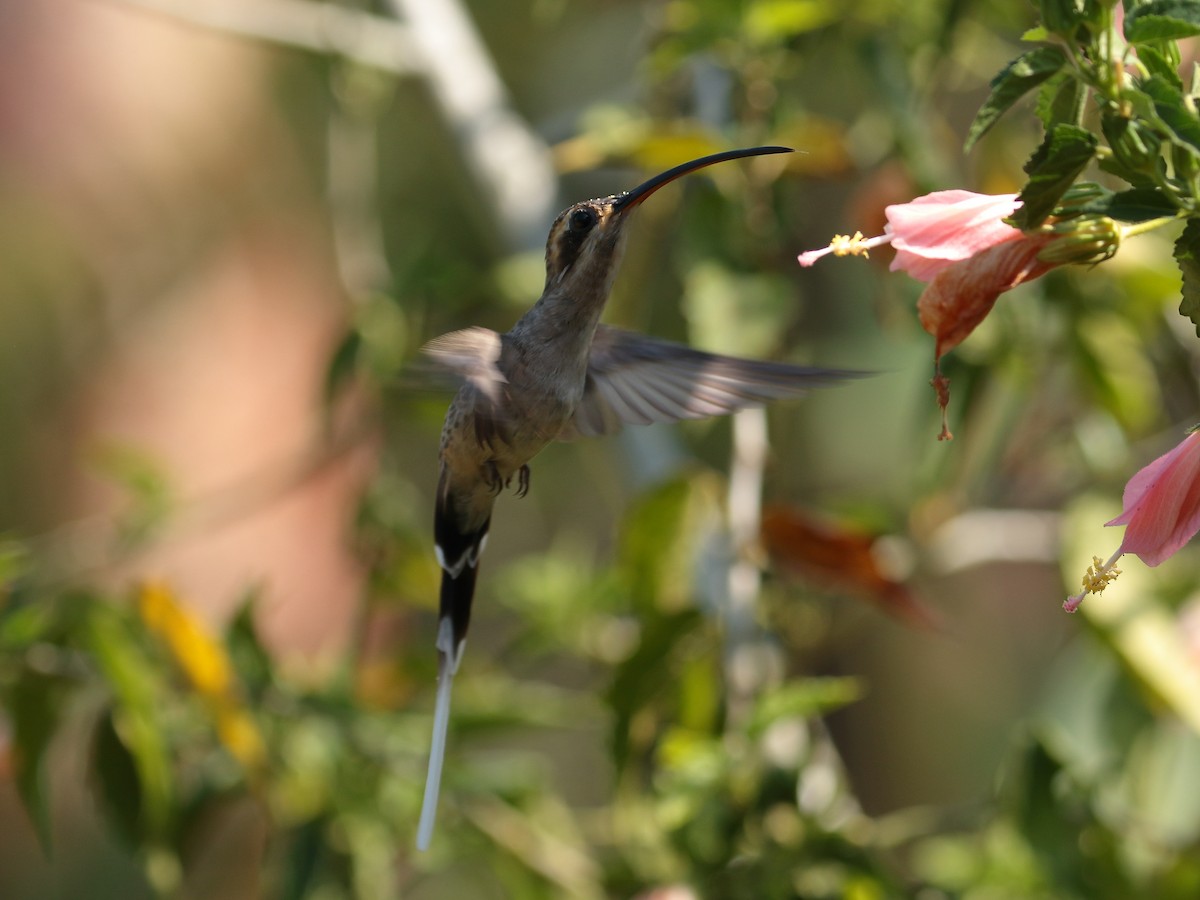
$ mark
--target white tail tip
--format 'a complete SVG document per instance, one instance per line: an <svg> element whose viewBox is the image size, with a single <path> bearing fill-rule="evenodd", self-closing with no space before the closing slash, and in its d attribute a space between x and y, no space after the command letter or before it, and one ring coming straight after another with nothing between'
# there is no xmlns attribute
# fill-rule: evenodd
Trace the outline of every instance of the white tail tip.
<svg viewBox="0 0 1200 900"><path fill-rule="evenodd" d="M418 850L425 851L430 845L436 820L448 728L453 678L463 647L453 648L452 622L446 617L440 622L437 644L439 651L439 669L432 738L427 777L422 808L419 821L416 845Z"/></svg>

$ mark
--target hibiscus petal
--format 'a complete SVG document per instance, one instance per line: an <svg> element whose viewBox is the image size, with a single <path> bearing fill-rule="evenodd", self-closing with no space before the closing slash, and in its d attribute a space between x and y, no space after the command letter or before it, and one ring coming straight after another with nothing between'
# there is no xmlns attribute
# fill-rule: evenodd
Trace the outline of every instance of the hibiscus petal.
<svg viewBox="0 0 1200 900"><path fill-rule="evenodd" d="M885 211L888 219L888 230L898 254L890 266L893 271L902 270L919 279L929 281L949 263L967 259L995 245L1020 238L1023 233L1001 221L1021 206L1016 194L988 195L959 190L933 192L907 203L888 206Z"/></svg>
<svg viewBox="0 0 1200 900"><path fill-rule="evenodd" d="M981 252L968 259L951 264L938 274L924 291L918 302L918 312L923 328L937 339L936 357L939 358L966 338L988 314L1000 294L1049 270L1054 267L1037 259L1038 254L1052 236L1024 236L1019 241L1009 241Z"/></svg>
<svg viewBox="0 0 1200 900"><path fill-rule="evenodd" d="M1123 513L1105 524L1107 525L1127 525L1134 515L1146 494L1165 476L1181 455L1187 454L1192 446L1191 442L1195 435L1190 435L1179 444L1138 471L1127 483L1123 493Z"/></svg>
<svg viewBox="0 0 1200 900"><path fill-rule="evenodd" d="M1123 514L1106 524L1125 524L1126 530L1121 547L1122 552L1136 554L1147 565L1156 566L1176 552L1200 530L1200 434L1194 432L1172 450L1142 469L1131 479L1126 488Z"/></svg>

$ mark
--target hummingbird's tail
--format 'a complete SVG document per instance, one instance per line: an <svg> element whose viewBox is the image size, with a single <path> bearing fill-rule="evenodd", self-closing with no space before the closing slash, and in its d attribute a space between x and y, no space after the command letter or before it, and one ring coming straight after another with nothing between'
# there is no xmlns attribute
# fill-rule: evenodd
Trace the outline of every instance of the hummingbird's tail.
<svg viewBox="0 0 1200 900"><path fill-rule="evenodd" d="M427 778L417 837L418 850L428 849L435 822L448 728L452 683L463 653L477 575L479 557L485 547L490 519L474 530L464 531L460 526L450 492L440 491L435 513L435 548L438 561L443 570L439 609L439 621L436 645L439 652L439 667L433 731Z"/></svg>
<svg viewBox="0 0 1200 900"><path fill-rule="evenodd" d="M455 650L451 619L442 618L439 627L437 643L439 651L439 669L433 731L427 778L417 834L417 848L422 851L429 848L435 823L448 728L452 685L463 645L459 642Z"/></svg>
<svg viewBox="0 0 1200 900"><path fill-rule="evenodd" d="M442 492L436 505L434 529L436 557L443 571L439 609L440 624L449 621L451 629L447 653L452 650L457 664L468 630L479 560L487 541L490 518L490 510L480 526L472 529L463 527L451 492ZM438 647L442 646L441 627L439 623Z"/></svg>

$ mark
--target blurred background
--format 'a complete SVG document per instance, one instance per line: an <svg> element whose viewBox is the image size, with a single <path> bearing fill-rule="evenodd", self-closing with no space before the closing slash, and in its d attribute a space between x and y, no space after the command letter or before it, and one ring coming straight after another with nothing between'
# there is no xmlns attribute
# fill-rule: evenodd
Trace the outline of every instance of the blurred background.
<svg viewBox="0 0 1200 900"><path fill-rule="evenodd" d="M1072 618L1059 609L1093 555L1110 555L1123 482L1199 418L1197 337L1177 312L1179 285L1167 239L1138 238L1100 269L1060 269L1010 295L950 358L952 442L938 442L932 343L915 318L919 283L887 272L888 250L800 270L794 256L845 232L881 233L884 207L934 189L1019 190L1040 126L1023 106L966 157L961 142L988 85L1036 20L1027 3L794 0L347 0L0 0L0 894L6 898L749 897L1196 897L1200 887L1200 610L1193 548L1153 571L1130 558L1128 575ZM606 320L719 352L873 371L875 375L760 413L551 447L535 461L529 496L500 498L457 692L438 829L428 854L412 850L431 723L437 583L430 528L438 435L449 395L412 366L426 339L474 324L505 331L542 291L544 238L555 213L573 201L622 191L670 165L720 149L779 143L798 152L723 165L680 181L642 206Z"/></svg>

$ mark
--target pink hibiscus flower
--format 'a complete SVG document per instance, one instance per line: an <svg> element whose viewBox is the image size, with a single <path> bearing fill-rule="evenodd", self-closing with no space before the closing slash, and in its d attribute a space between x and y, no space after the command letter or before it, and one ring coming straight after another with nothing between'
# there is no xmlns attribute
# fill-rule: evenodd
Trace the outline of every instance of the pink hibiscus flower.
<svg viewBox="0 0 1200 900"><path fill-rule="evenodd" d="M943 418L938 440L952 439L946 420L950 381L940 373L940 358L967 337L991 311L999 295L1066 263L1095 263L1113 256L1123 235L1117 224L1105 216L1081 215L1051 220L1027 233L1003 221L1022 206L1017 194L987 195L961 190L938 191L885 209L887 224L883 235L865 239L861 233L835 236L828 247L799 255L800 265L809 266L824 255L867 255L872 248L890 243L897 253L889 268L903 271L929 284L917 303L921 325L936 339L934 387Z"/></svg>
<svg viewBox="0 0 1200 900"><path fill-rule="evenodd" d="M885 209L887 224L884 235L866 239L859 233L852 237L836 236L828 247L803 253L797 259L806 268L825 255L865 255L874 247L891 244L897 253L890 266L891 271L904 271L921 281L929 282L950 264L967 259L995 245L1020 238L1023 232L1003 222L1021 206L1016 194L988 195L961 190L948 190L930 193L906 203L889 205Z"/></svg>
<svg viewBox="0 0 1200 900"><path fill-rule="evenodd" d="M967 337L990 312L1000 294L1041 275L1059 263L1042 260L1042 251L1059 236L1053 230L1028 234L1003 222L1022 205L1016 194L988 195L961 190L939 191L885 208L887 223L884 234L876 237L836 236L828 247L799 255L800 265L809 267L824 255L865 255L873 248L889 243L897 251L889 269L902 271L929 284L917 303L921 324L936 340L934 386L943 420L939 440L952 439L946 417L949 395L949 380L940 374L940 358Z"/></svg>
<svg viewBox="0 0 1200 900"><path fill-rule="evenodd" d="M1105 525L1126 525L1126 531L1120 547L1106 563L1095 557L1083 579L1083 591L1068 598L1064 604L1065 611L1074 612L1089 593L1100 593L1120 572L1115 563L1126 553L1136 555L1148 566L1156 566L1175 553L1200 530L1200 430L1192 430L1180 444L1139 471L1128 482L1123 495L1123 513Z"/></svg>

